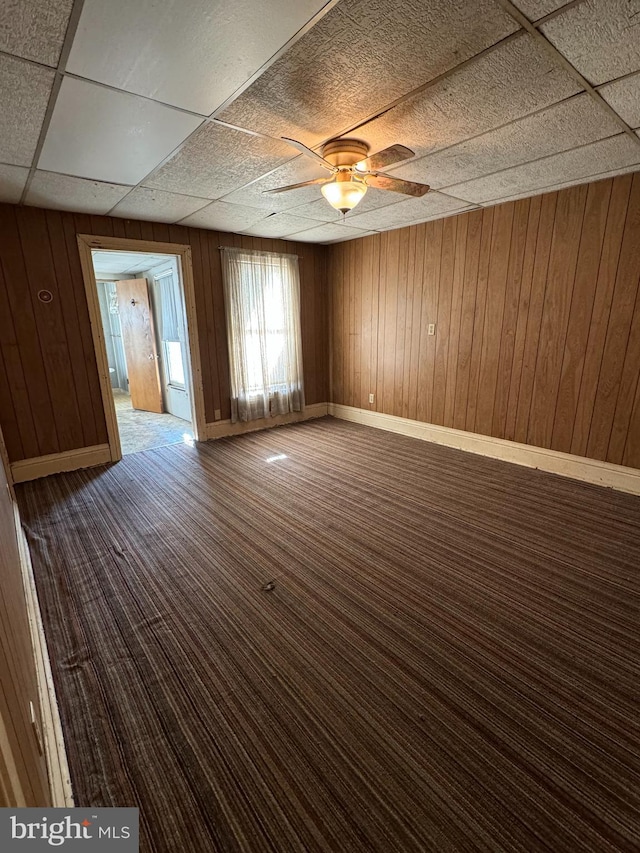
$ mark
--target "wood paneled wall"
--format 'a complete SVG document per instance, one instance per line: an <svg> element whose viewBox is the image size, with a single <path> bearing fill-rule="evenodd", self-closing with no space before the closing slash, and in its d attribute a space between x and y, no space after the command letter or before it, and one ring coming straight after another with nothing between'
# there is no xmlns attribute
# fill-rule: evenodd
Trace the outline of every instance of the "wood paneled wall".
<svg viewBox="0 0 640 853"><path fill-rule="evenodd" d="M51 802L45 759L40 751L37 734L32 723L30 708L32 702L41 738L43 733L39 702L38 683L17 536L13 497L7 486L7 470L5 466L3 438L0 430L0 558L0 807L49 806Z"/></svg>
<svg viewBox="0 0 640 853"><path fill-rule="evenodd" d="M340 403L634 467L640 467L640 172L344 243L330 247L332 402ZM427 335L430 322L436 325L436 335Z"/></svg>
<svg viewBox="0 0 640 853"><path fill-rule="evenodd" d="M304 379L307 404L328 400L327 305L324 247L241 236L198 229L0 204L0 418L11 462L108 442L76 238L79 233L179 243L191 245L207 422L213 422L218 409L223 420L230 417L229 373L219 245L298 253L300 260ZM41 289L52 291L53 301L45 304L37 298Z"/></svg>

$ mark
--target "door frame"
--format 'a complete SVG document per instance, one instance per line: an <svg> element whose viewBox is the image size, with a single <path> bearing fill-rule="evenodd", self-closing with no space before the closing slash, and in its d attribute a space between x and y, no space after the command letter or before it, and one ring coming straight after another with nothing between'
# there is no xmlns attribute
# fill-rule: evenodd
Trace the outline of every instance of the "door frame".
<svg viewBox="0 0 640 853"><path fill-rule="evenodd" d="M92 257L92 250L109 250L172 255L177 257L180 278L183 289L187 331L187 346L190 364L189 387L194 437L196 441L205 441L207 437L201 361L197 320L191 249L189 245L115 237L78 234L77 239L98 369L103 407L106 421L111 461L116 462L122 458L121 444L109 372L106 346L99 305L97 284Z"/></svg>

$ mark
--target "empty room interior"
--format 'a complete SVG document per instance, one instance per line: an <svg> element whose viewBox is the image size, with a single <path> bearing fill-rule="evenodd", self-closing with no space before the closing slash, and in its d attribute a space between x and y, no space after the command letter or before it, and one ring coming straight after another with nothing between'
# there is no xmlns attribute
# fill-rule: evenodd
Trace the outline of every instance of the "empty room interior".
<svg viewBox="0 0 640 853"><path fill-rule="evenodd" d="M640 850L640 0L165 0L26 0L0 3L0 789L2 850L19 850L29 831L58 845L44 817L27 829L26 807L71 809L83 838L117 828L114 808L127 808L128 847L109 835L109 849L208 853L530 851L609 853Z"/></svg>

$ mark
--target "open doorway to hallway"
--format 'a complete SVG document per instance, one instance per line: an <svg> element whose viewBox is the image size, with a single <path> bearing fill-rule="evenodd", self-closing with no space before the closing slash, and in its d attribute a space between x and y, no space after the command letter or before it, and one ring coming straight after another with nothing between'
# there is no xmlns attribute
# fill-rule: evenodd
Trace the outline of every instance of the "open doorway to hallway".
<svg viewBox="0 0 640 853"><path fill-rule="evenodd" d="M110 382L123 455L181 442L193 443L191 386L190 379L191 372L183 290L178 259L175 255L122 251L92 250L92 257L107 358Z"/></svg>

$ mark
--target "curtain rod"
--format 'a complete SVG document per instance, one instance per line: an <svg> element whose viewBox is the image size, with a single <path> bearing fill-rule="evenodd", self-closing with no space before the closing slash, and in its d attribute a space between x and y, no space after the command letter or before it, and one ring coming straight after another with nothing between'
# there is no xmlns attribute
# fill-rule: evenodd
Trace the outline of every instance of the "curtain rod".
<svg viewBox="0 0 640 853"><path fill-rule="evenodd" d="M229 246L224 246L220 245L217 250L230 249L238 249L242 251L251 251L264 252L268 254L283 254L294 255L300 259L305 257L296 253L288 252L278 253L280 252L269 252L268 250L254 249L245 249L241 247Z"/></svg>

